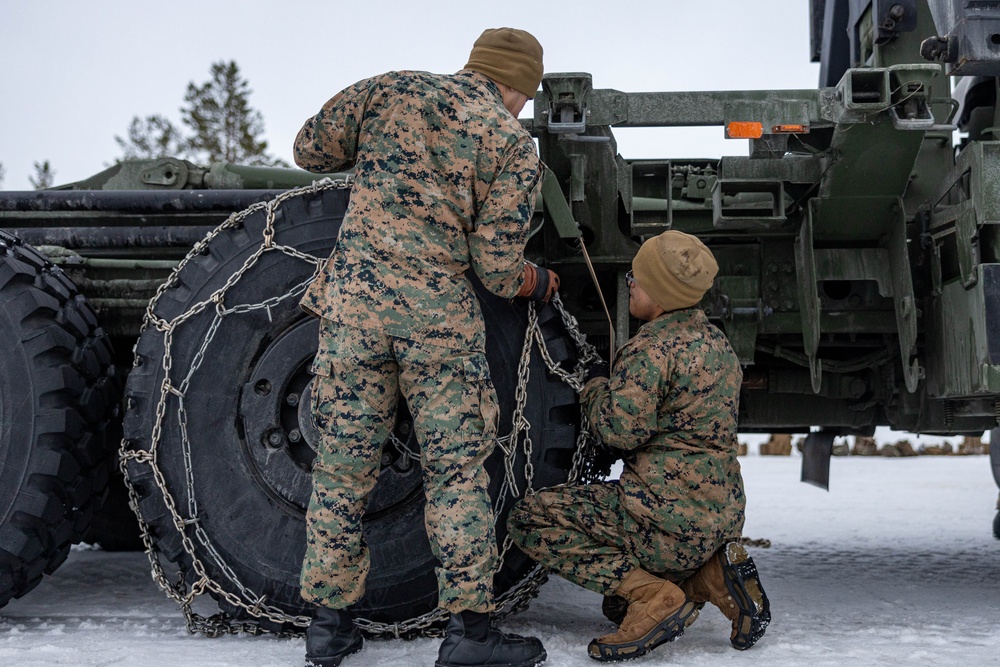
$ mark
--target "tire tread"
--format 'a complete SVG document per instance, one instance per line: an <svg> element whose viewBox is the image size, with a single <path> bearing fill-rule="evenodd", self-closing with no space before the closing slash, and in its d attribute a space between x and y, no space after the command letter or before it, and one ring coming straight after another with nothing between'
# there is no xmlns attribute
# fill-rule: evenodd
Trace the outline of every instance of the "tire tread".
<svg viewBox="0 0 1000 667"><path fill-rule="evenodd" d="M30 447L25 470L0 471L0 479L5 472L22 487L7 515L11 518L0 526L0 607L37 586L43 574L51 574L66 559L71 545L81 539L105 494L109 471L114 461L114 446L103 438L108 422L117 414L118 379L111 357L111 346L94 313L70 279L36 250L10 234L0 231L0 296L7 297L8 312L28 365L30 379L37 390L33 400L29 442L0 442L0 447ZM17 381L8 377L0 381Z"/></svg>

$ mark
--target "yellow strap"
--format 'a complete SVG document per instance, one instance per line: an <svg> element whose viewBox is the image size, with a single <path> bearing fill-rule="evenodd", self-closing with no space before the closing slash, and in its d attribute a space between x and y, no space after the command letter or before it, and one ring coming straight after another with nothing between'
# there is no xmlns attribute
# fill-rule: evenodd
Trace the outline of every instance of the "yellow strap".
<svg viewBox="0 0 1000 667"><path fill-rule="evenodd" d="M598 294L609 324L609 368L613 363L616 350L615 339L615 331L614 324L601 289L592 263L583 240L582 235L579 239L580 246L589 272Z"/></svg>

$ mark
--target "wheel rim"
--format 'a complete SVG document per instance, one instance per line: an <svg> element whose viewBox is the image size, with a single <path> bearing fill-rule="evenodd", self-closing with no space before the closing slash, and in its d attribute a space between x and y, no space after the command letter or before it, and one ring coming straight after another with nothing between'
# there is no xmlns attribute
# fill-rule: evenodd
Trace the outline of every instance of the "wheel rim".
<svg viewBox="0 0 1000 667"><path fill-rule="evenodd" d="M309 369L314 354L318 328L316 319L308 318L299 320L269 340L251 365L248 379L239 392L239 417L242 428L242 449L257 484L286 511L300 516L305 514L312 490L311 470L320 442L320 434L312 415L312 374ZM391 438L384 443L378 482L369 497L364 519L373 520L401 509L422 494L419 452L408 411L400 400L400 413Z"/></svg>

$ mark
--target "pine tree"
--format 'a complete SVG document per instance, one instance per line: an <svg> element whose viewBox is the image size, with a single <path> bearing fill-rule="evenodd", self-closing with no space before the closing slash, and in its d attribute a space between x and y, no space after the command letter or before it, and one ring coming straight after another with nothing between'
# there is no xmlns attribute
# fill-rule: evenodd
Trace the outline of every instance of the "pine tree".
<svg viewBox="0 0 1000 667"><path fill-rule="evenodd" d="M49 161L47 160L42 163L34 162L35 173L35 177L29 177L29 181L36 190L41 190L53 187L55 172L51 168Z"/></svg>
<svg viewBox="0 0 1000 667"><path fill-rule="evenodd" d="M183 124L191 131L187 134L160 114L145 117L133 116L125 138L116 135L115 139L123 153L116 161L137 158L177 157L191 160L202 165L221 161L263 166L289 166L285 162L268 154L266 141L260 138L264 131L263 116L249 105L250 88L247 81L242 78L235 61L225 62L220 61L211 66L211 79L199 86L189 82L181 112Z"/></svg>
<svg viewBox="0 0 1000 667"><path fill-rule="evenodd" d="M235 61L225 62L220 61L211 65L211 79L200 86L190 83L185 96L186 105L182 110L183 121L190 129L192 133L189 139L190 152L195 161L208 162L224 161L252 165L274 165L282 163L267 154L267 142L259 137L264 131L262 114L249 106L249 98L251 91L246 80L242 78Z"/></svg>
<svg viewBox="0 0 1000 667"><path fill-rule="evenodd" d="M164 157L183 157L186 153L185 141L178 129L166 118L157 114L141 118L137 116L133 117L128 129L126 139L116 135L115 140L124 153L121 159L148 159Z"/></svg>

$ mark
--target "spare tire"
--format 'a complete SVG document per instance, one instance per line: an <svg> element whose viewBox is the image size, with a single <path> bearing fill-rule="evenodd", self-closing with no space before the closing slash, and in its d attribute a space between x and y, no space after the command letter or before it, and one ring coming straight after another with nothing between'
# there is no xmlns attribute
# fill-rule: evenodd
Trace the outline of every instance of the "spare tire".
<svg viewBox="0 0 1000 667"><path fill-rule="evenodd" d="M105 437L109 419L116 414L120 393L109 339L97 325L95 314L70 280L38 252L11 235L0 231L0 340L3 350L3 364L0 373L0 606L34 588L45 574L51 574L65 559L72 544L81 540L104 496L116 449Z"/></svg>
<svg viewBox="0 0 1000 667"><path fill-rule="evenodd" d="M242 619L258 618L263 628L278 629L293 616L311 613L299 594L299 572L305 547L304 519L311 489L311 467L317 434L310 411L310 363L316 351L318 324L296 305L316 266L295 253L325 259L335 243L348 200L347 189L299 192L274 209L274 243L286 248L259 253L269 211L257 209L235 224L227 223L187 258L152 305L153 314L136 346L135 366L126 385L127 412L124 427L128 479L137 493L139 517L147 526L159 551L195 580L196 559L219 588L208 587L228 615ZM370 498L363 524L373 563L358 613L374 622L396 623L434 610L437 600L435 563L424 528L424 499L416 444L407 413L402 409L391 441L386 443L379 480ZM526 412L532 445L528 456L520 446L513 481L522 496L525 489L525 463L531 461L534 488L565 482L575 449L579 415L576 392L548 372L536 349L531 358ZM528 303L497 298L476 285L487 324L487 354L501 409L501 435L510 430ZM500 447L488 461L500 543L506 535L505 521L514 497L504 491L504 463ZM540 314L541 329L556 362L570 362L575 352L557 314L550 307ZM511 547L495 580L498 593L508 590L534 566L527 557Z"/></svg>

